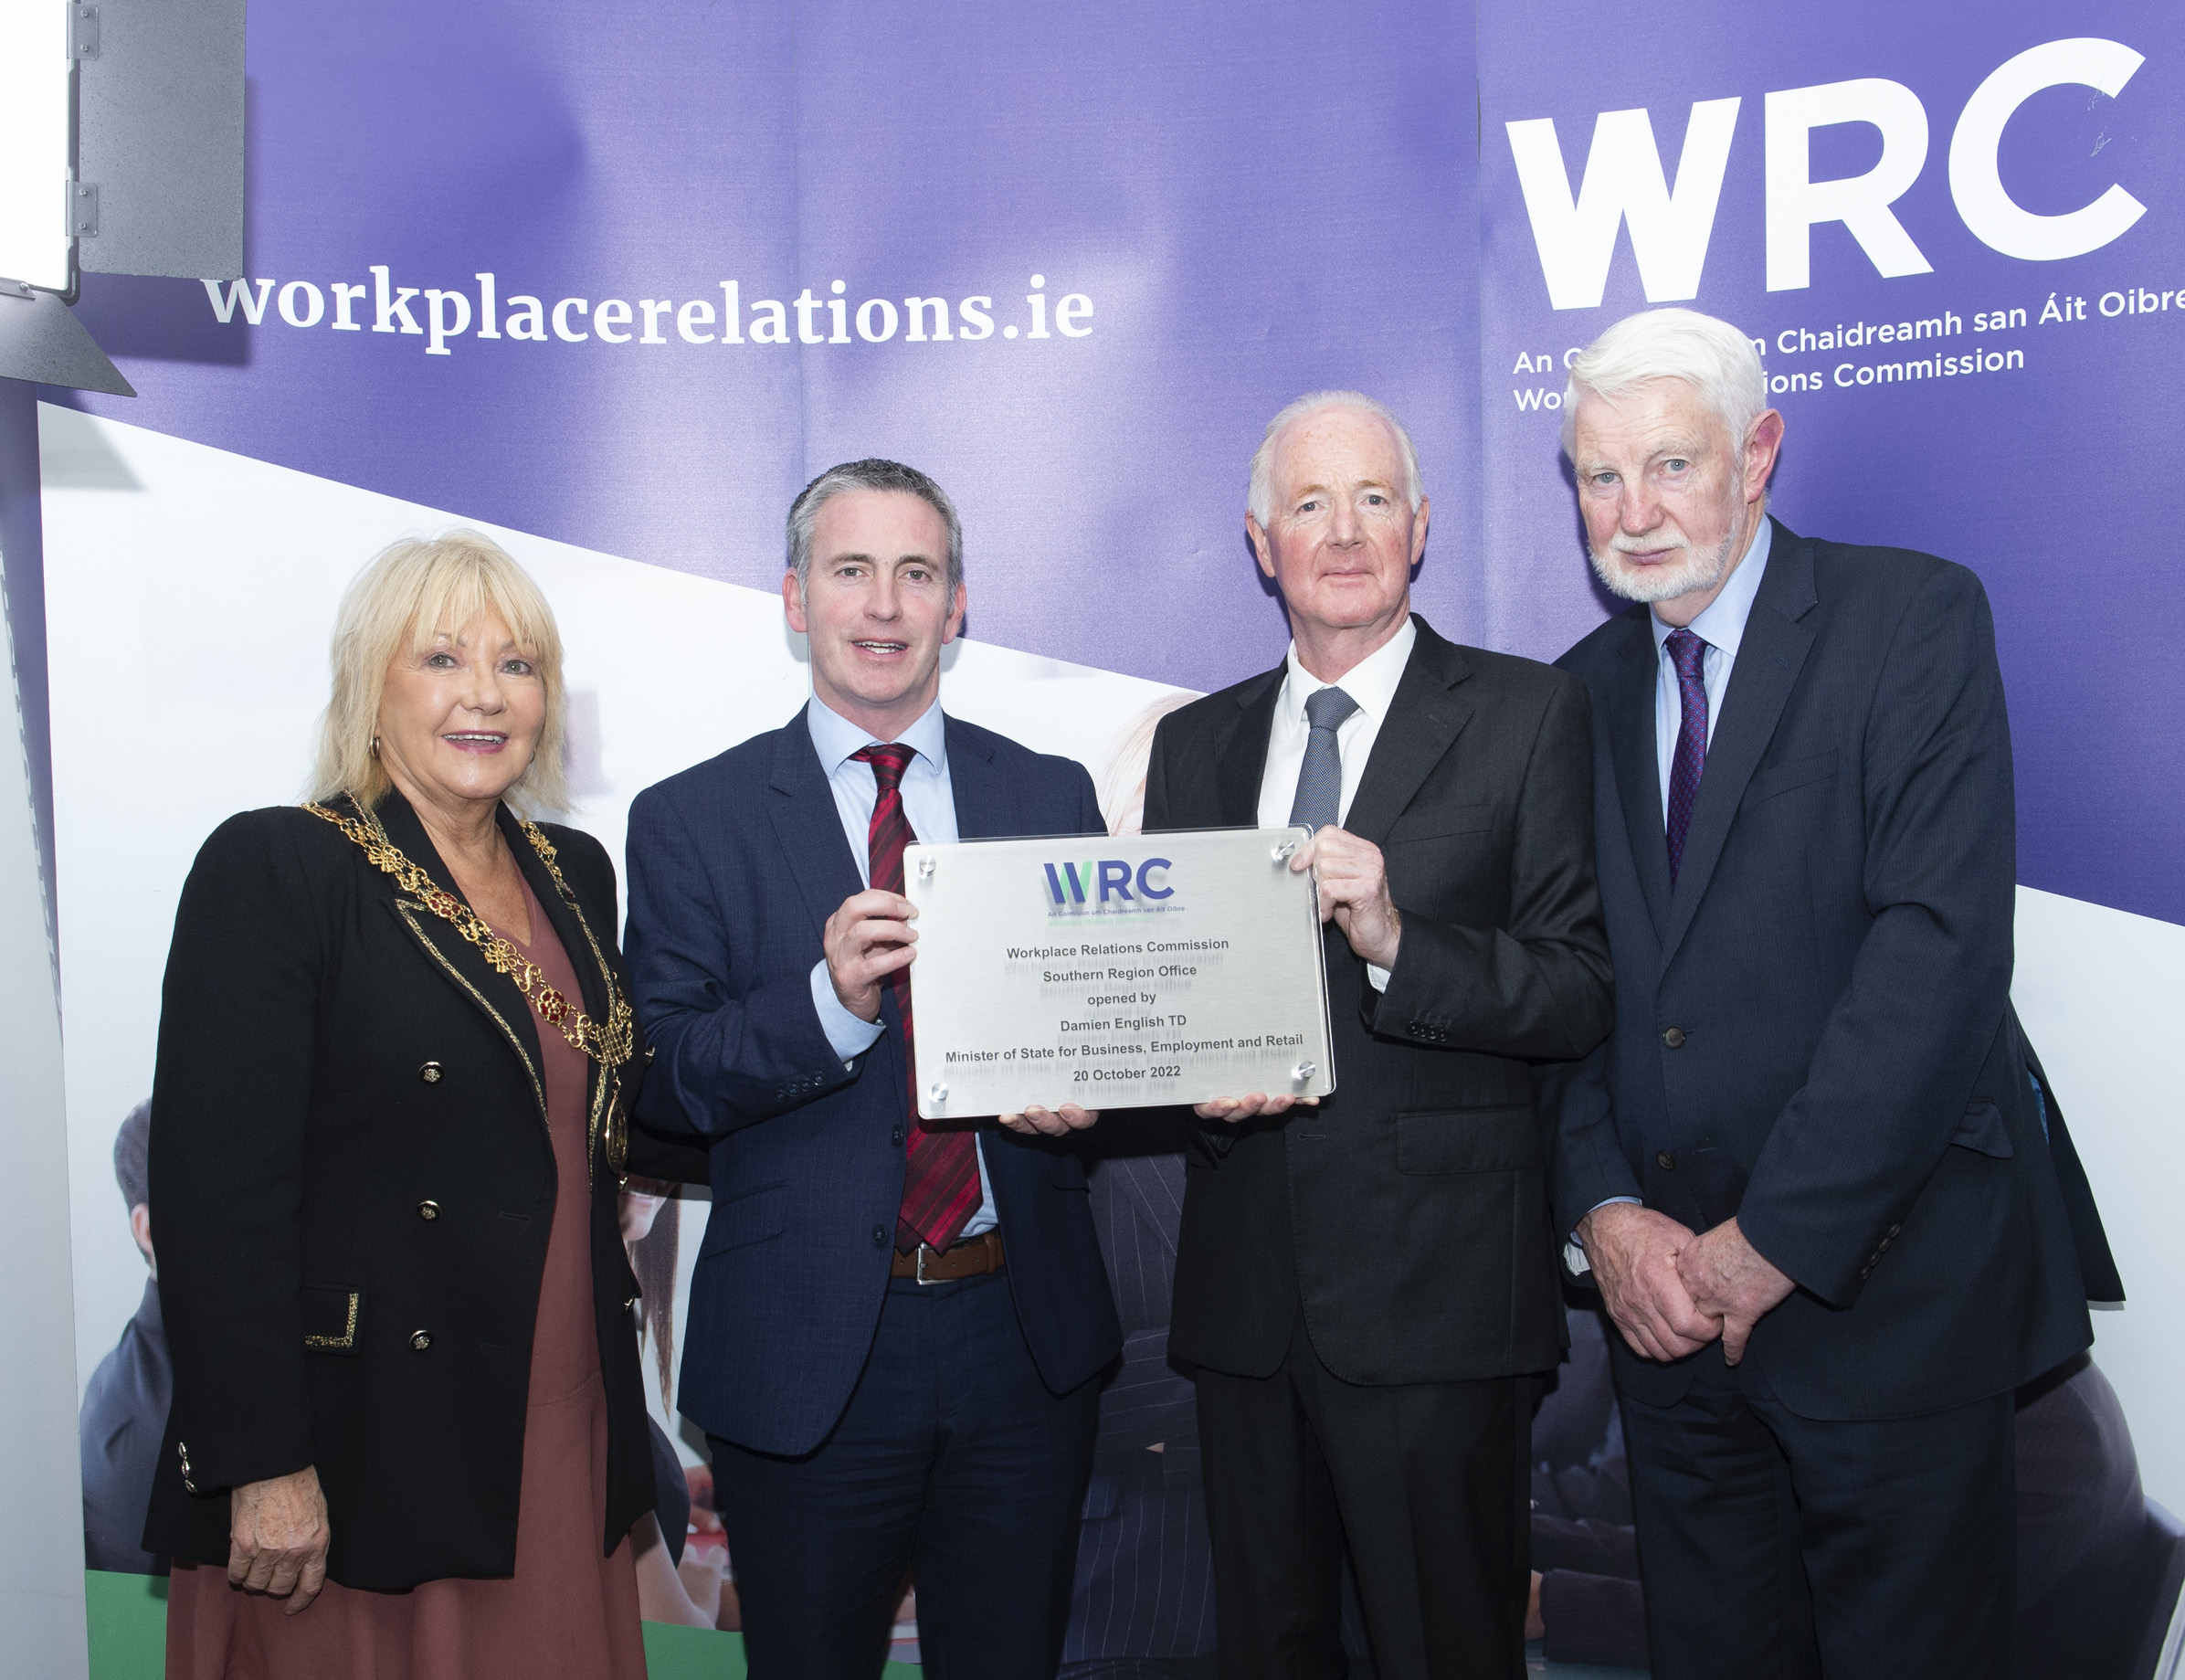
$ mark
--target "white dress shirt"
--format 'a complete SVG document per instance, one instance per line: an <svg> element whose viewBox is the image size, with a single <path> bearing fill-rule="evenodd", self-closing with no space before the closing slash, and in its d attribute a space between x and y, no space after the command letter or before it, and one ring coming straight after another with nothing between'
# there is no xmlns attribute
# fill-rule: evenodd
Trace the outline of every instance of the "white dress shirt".
<svg viewBox="0 0 2185 1680"><path fill-rule="evenodd" d="M832 711L815 695L806 710L808 725L861 881L870 886L870 824L879 791L872 766L851 755L876 742L872 734ZM944 715L937 702L896 739L914 751L899 784L904 814L918 841L951 844L959 839L947 763ZM867 1021L849 1011L836 994L823 956L810 973L811 994L820 1024L837 1055L849 1066L871 1047L884 1030L881 1021ZM981 1138L975 1136L982 1199L963 1228L962 1237L976 1236L995 1227L998 1219Z"/></svg>
<svg viewBox="0 0 2185 1680"><path fill-rule="evenodd" d="M1340 768L1339 824L1345 822L1417 639L1416 624L1408 617L1394 637L1330 685L1304 669L1293 641L1286 655L1286 673L1276 701L1256 815L1261 828L1287 827L1310 733L1304 706L1313 694L1328 686L1340 687L1357 705L1336 731ZM1378 990L1386 990L1389 971L1367 965L1368 980Z"/></svg>

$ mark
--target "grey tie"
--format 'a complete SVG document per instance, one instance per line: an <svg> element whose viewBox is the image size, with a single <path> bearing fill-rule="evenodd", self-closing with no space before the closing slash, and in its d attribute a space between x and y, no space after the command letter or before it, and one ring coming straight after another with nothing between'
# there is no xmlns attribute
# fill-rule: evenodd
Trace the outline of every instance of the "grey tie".
<svg viewBox="0 0 2185 1680"><path fill-rule="evenodd" d="M1314 692L1304 703L1309 733L1290 817L1291 825L1334 826L1339 818L1342 776L1336 733L1343 722L1358 710L1358 703L1338 687L1329 686Z"/></svg>

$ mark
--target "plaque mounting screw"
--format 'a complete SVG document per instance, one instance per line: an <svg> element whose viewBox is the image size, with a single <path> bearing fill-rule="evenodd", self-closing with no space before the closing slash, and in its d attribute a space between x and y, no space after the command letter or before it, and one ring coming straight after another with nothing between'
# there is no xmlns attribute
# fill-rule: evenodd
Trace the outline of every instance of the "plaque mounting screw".
<svg viewBox="0 0 2185 1680"><path fill-rule="evenodd" d="M1271 857L1273 861L1280 862L1286 861L1298 850L1300 843L1296 839L1290 839L1277 844L1271 850Z"/></svg>
<svg viewBox="0 0 2185 1680"><path fill-rule="evenodd" d="M936 871L937 860L929 853L919 860L917 867L917 872L921 880L927 880L933 877Z"/></svg>
<svg viewBox="0 0 2185 1680"><path fill-rule="evenodd" d="M934 1081L929 1083L928 1092L929 1103L937 1107L945 1104L948 1089L945 1082Z"/></svg>
<svg viewBox="0 0 2185 1680"><path fill-rule="evenodd" d="M1304 1061L1293 1065L1291 1071L1291 1077L1293 1083L1302 1084L1310 1081L1318 1072L1316 1063L1311 1061Z"/></svg>

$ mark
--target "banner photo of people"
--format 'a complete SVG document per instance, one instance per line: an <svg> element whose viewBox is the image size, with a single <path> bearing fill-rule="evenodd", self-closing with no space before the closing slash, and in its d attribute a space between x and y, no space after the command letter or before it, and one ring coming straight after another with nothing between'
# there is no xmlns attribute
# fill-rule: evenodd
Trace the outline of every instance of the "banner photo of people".
<svg viewBox="0 0 2185 1680"><path fill-rule="evenodd" d="M1593 0L926 8L808 1L384 5L352 16L259 7L248 16L245 272L195 279L85 274L73 309L137 394L38 393L42 638L9 592L19 709L57 928L91 1675L349 1674L364 1650L421 1675L1409 1675L1756 1672L2159 1677L2185 1672L2185 1324L2175 1304L2185 948L2185 736L2166 700L2185 622L2162 529L2185 357L2185 13L2150 0L1758 9L1674 0L1642 21ZM1165 950L1144 868L1106 880L1092 838L1211 828L1289 829L1272 864L1316 871L1331 1094L1162 1102L1219 950ZM1006 983L1061 1002L1050 1107L971 1123L931 1121L947 1074L908 1051L916 976L905 846L1053 837Z"/></svg>

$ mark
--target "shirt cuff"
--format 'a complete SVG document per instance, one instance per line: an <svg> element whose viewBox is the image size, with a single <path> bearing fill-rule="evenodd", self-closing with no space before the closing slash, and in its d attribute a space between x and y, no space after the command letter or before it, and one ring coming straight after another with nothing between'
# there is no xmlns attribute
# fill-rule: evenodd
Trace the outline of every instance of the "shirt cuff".
<svg viewBox="0 0 2185 1680"><path fill-rule="evenodd" d="M1567 1268L1573 1276L1586 1275L1590 1273L1590 1265L1585 1254L1582 1241L1575 1229L1568 1236L1564 1250L1564 1258ZM1640 1198L1633 1196L1619 1196L1605 1199L1589 1210L1589 1214L1601 1207L1617 1204L1643 1205Z"/></svg>
<svg viewBox="0 0 2185 1680"><path fill-rule="evenodd" d="M1366 970L1369 984L1376 992L1386 993L1391 976L1390 970L1368 964Z"/></svg>
<svg viewBox="0 0 2185 1680"><path fill-rule="evenodd" d="M882 1030L881 1022L864 1020L849 1010L835 993L824 957L816 963L811 972L810 989L818 1021L832 1049L847 1069L879 1039Z"/></svg>

